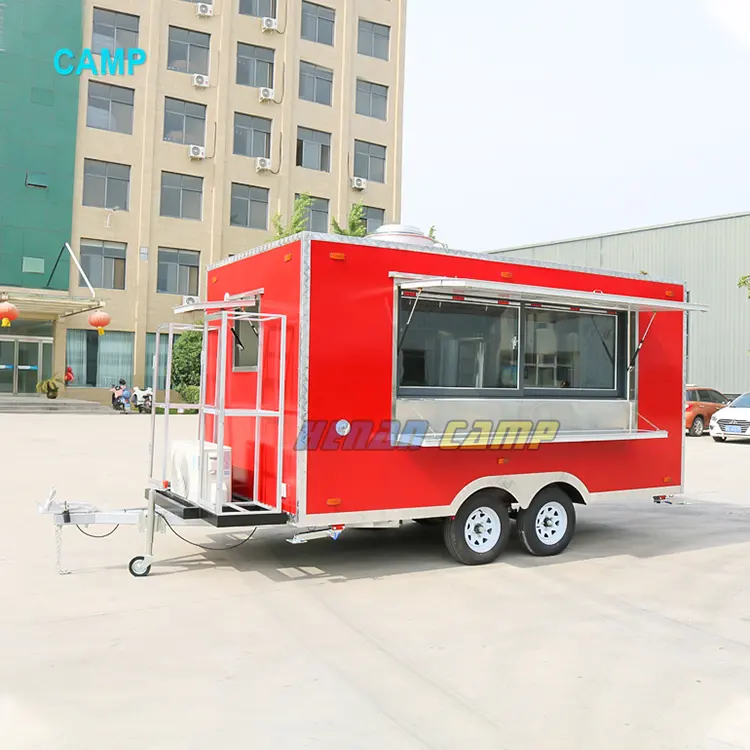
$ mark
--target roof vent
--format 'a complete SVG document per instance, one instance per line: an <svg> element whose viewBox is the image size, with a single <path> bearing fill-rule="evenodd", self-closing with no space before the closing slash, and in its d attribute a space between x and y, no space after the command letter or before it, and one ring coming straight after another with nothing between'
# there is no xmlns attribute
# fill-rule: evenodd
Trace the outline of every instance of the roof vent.
<svg viewBox="0 0 750 750"><path fill-rule="evenodd" d="M383 225L365 238L379 241L422 246L435 246L437 243L429 237L421 230L417 227L399 224Z"/></svg>

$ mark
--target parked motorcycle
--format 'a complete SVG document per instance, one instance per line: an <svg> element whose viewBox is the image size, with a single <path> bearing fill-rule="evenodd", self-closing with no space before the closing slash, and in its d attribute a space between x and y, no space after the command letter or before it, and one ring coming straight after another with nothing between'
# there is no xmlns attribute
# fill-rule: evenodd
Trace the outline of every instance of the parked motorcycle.
<svg viewBox="0 0 750 750"><path fill-rule="evenodd" d="M151 413L153 406L153 391L151 387L144 389L134 387L132 393L130 401L132 407L138 409L139 413Z"/></svg>

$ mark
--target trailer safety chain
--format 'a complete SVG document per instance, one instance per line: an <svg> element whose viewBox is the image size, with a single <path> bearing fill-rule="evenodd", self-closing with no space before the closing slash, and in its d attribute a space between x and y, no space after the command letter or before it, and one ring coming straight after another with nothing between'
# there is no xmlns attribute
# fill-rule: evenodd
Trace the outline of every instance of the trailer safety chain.
<svg viewBox="0 0 750 750"><path fill-rule="evenodd" d="M89 532L84 531L80 525L76 525L79 531L86 536L93 538L105 538L113 534L120 526L120 524L116 524L113 529L106 533L101 535L93 534Z"/></svg>
<svg viewBox="0 0 750 750"><path fill-rule="evenodd" d="M205 545L189 540L177 532L166 517L157 511L156 515L163 519L170 530L181 540L189 544L208 551L225 551L235 549L244 544L251 539L257 530L256 526L249 535L243 540L236 544L224 547L217 547Z"/></svg>

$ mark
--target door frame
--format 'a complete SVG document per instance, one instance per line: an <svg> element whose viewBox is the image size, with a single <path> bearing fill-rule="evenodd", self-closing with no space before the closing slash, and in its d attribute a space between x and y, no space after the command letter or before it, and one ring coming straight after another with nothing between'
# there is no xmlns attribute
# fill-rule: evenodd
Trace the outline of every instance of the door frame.
<svg viewBox="0 0 750 750"><path fill-rule="evenodd" d="M2 341L8 341L13 343L13 360L12 367L13 371L11 395L15 396L19 395L18 388L18 379L19 367L18 363L19 353L19 343L38 343L37 366L37 384L41 381L42 377L43 359L43 344L49 344L54 347L54 340L52 337L29 336L3 336ZM54 359L54 348L53 349L53 361ZM29 394L20 394L23 395L31 395Z"/></svg>

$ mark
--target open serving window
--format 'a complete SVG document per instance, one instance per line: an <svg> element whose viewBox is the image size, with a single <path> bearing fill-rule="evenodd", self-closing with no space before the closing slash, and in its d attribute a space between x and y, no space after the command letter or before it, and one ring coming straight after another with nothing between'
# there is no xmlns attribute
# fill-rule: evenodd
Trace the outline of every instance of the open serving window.
<svg viewBox="0 0 750 750"><path fill-rule="evenodd" d="M704 311L705 307L678 302L493 282L434 277L417 278L392 274L396 279L396 305L394 369L394 420L402 424L410 420L428 421L431 435L422 445L439 444L449 422L462 419L470 425L476 420L559 420L558 441L581 441L667 437L655 424L652 429L638 430L637 358L645 337L638 339L637 312Z"/></svg>

